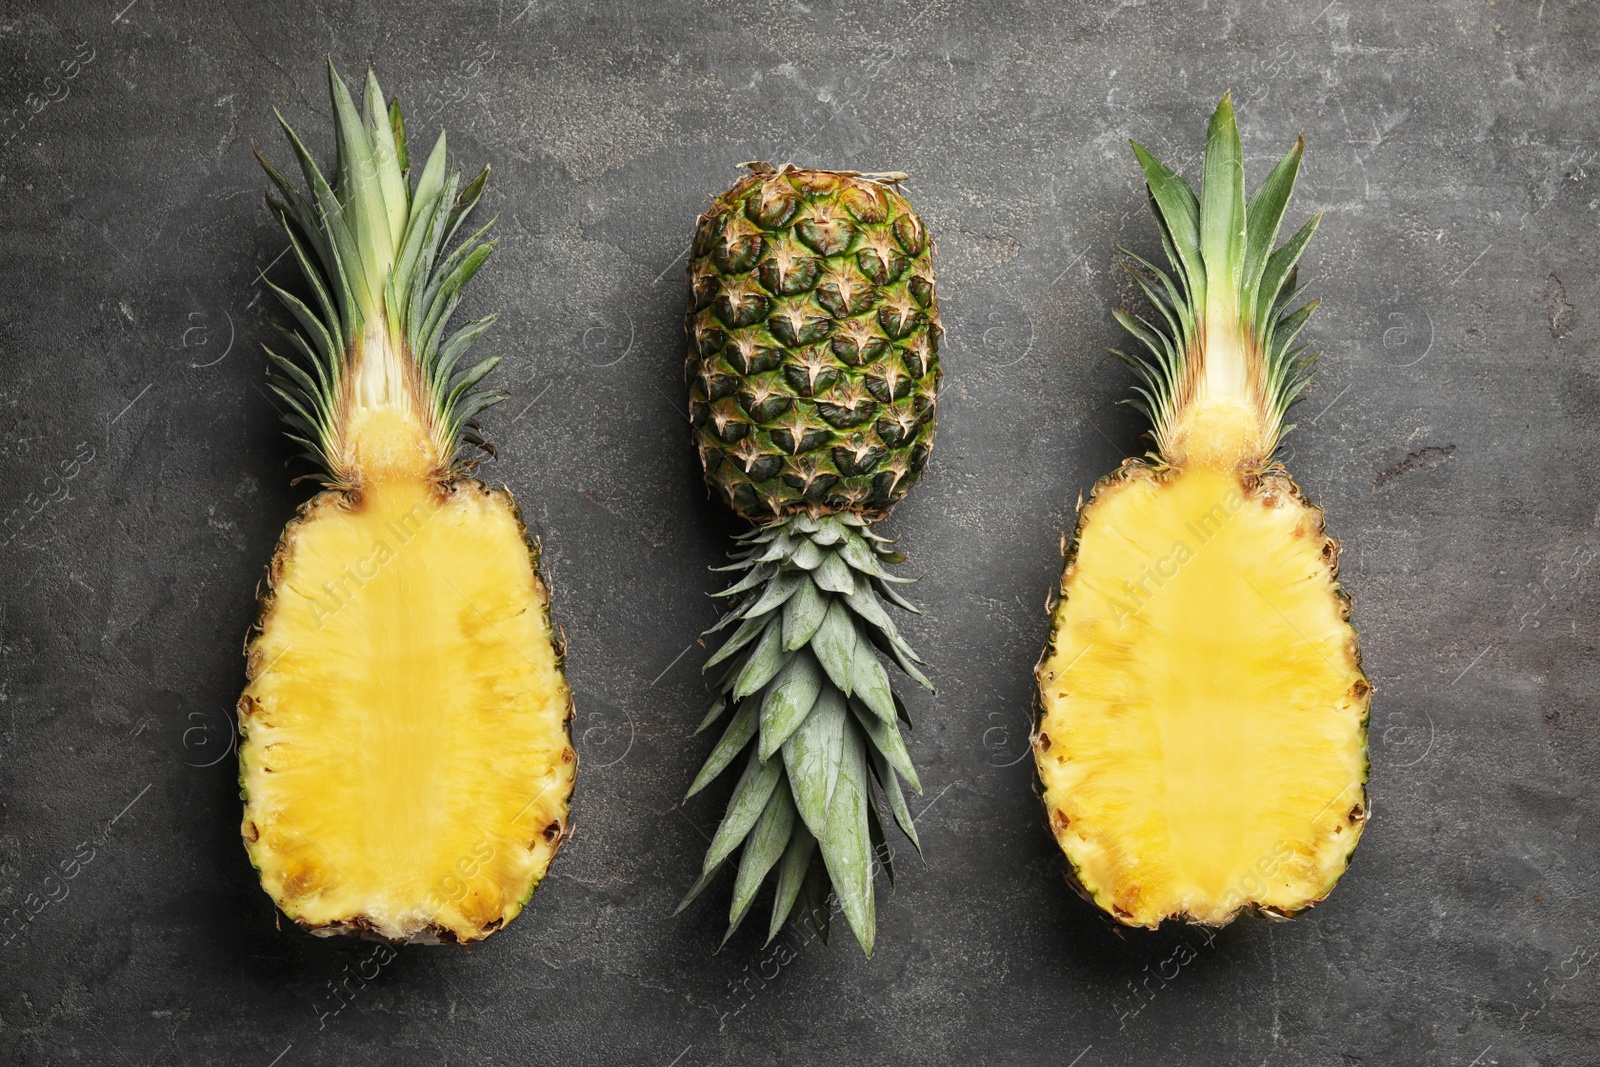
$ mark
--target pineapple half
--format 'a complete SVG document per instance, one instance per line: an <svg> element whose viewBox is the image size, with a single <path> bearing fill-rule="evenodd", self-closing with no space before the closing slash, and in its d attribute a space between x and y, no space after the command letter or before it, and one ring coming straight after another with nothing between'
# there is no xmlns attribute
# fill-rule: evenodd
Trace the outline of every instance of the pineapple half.
<svg viewBox="0 0 1600 1067"><path fill-rule="evenodd" d="M692 796L735 764L742 772L685 906L707 887L725 862L740 851L727 928L730 937L773 874L769 942L790 916L808 916L826 938L833 895L869 957L875 940L874 876L879 863L894 877L882 805L915 846L917 837L900 782L921 789L899 728L906 715L879 654L921 685L933 689L884 604L915 610L893 587L910 580L887 571L903 558L872 528L924 473L934 434L941 331L933 275L931 238L899 188L906 176L751 165L748 174L700 216L692 251L688 333L691 419L708 486L753 527L730 569L744 574L720 596L739 598L712 632L734 629L705 668L722 667L718 697L699 729L733 714L688 794Z"/></svg>
<svg viewBox="0 0 1600 1067"><path fill-rule="evenodd" d="M462 187L459 172L449 173L443 133L413 181L398 101L387 107L369 69L362 113L329 63L338 159L332 188L281 115L311 195L305 196L257 154L283 198L267 200L284 227L309 292L309 303L267 282L296 321L281 330L292 355L267 350L291 435L326 485L285 528L268 571L259 617L246 642L248 684L239 702L244 840L265 889L284 913L316 934L350 933L393 942L470 942L487 936L518 915L564 839L577 759L569 738L571 703L538 559L510 493L466 476L474 465L456 457L461 442L484 446L472 417L505 395L475 388L500 357L461 367L460 356L495 316L444 332L463 289L493 249L484 227L449 251L452 238L481 195L488 171Z"/></svg>
<svg viewBox="0 0 1600 1067"><path fill-rule="evenodd" d="M1368 816L1366 731L1371 693L1337 574L1338 544L1324 534L1323 517L1274 459L1288 409L1309 382L1314 358L1293 343L1316 303L1289 310L1298 292L1296 264L1321 216L1273 250L1303 154L1302 137L1247 202L1244 192L1242 152L1231 101L1226 95L1210 120L1201 195L1135 143L1173 273L1140 260L1139 282L1157 313L1155 322L1118 312L1118 320L1145 348L1127 361L1142 380L1135 403L1151 417L1158 454L1125 463L1097 484L1079 519L1060 585L1049 644L1036 671L1040 706L1034 749L1051 831L1070 863L1069 881L1123 925L1154 927L1167 917L1220 926L1244 909L1284 919L1324 899L1345 869Z"/></svg>

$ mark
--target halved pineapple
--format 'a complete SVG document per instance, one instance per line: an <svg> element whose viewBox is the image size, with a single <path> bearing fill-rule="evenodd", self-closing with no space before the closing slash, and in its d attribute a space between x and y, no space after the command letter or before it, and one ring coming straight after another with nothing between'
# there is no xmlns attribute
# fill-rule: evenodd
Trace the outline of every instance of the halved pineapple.
<svg viewBox="0 0 1600 1067"><path fill-rule="evenodd" d="M1343 872L1366 819L1366 726L1371 694L1337 574L1338 545L1324 534L1322 516L1273 460L1285 413L1309 380L1312 359L1291 345L1314 305L1291 312L1296 262L1318 221L1314 219L1279 250L1272 249L1301 158L1299 142L1247 204L1243 195L1242 154L1230 100L1226 96L1211 121L1200 201L1179 177L1137 147L1176 276L1146 264L1141 283L1161 317L1161 328L1125 314L1118 317L1149 351L1131 362L1142 377L1141 403L1154 422L1159 455L1126 463L1098 484L1080 515L1054 612L1051 641L1037 671L1041 711L1034 747L1051 827L1081 892L1123 924L1153 927L1168 917L1221 926L1244 908L1284 918L1323 899Z"/></svg>
<svg viewBox="0 0 1600 1067"><path fill-rule="evenodd" d="M474 388L499 357L457 371L457 359L494 318L479 319L446 338L442 329L464 286L492 250L480 231L449 253L452 236L481 193L486 173L460 191L458 174L447 176L443 134L413 189L398 104L385 111L375 77L367 75L364 119L330 64L339 156L336 186L330 187L286 124L312 194L308 201L267 164L285 200L270 202L283 221L318 310L278 289L299 328L283 331L300 359L272 355L287 422L328 485L286 528L269 569L262 613L247 645L249 683L239 703L245 842L265 888L285 914L319 934L350 932L391 941L473 941L517 916L564 838L576 759L568 734L571 702L537 559L510 494L465 476L471 467L455 458L460 441L482 444L470 417L504 395Z"/></svg>

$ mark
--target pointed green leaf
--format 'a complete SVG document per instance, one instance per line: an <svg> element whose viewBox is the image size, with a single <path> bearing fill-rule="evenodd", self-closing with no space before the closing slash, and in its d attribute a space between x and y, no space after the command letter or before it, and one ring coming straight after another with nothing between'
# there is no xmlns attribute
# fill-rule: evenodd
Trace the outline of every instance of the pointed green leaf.
<svg viewBox="0 0 1600 1067"><path fill-rule="evenodd" d="M914 822L911 815L898 777L881 752L871 747L869 753L876 781L888 800L897 824L918 851L919 857L924 857Z"/></svg>
<svg viewBox="0 0 1600 1067"><path fill-rule="evenodd" d="M796 908L800 917L809 921L824 945L828 943L832 914L831 883L825 862L808 863Z"/></svg>
<svg viewBox="0 0 1600 1067"><path fill-rule="evenodd" d="M872 853L875 863L881 864L892 887L895 880L895 872L893 862L893 852L888 843L876 801L869 796L867 806L869 838Z"/></svg>
<svg viewBox="0 0 1600 1067"><path fill-rule="evenodd" d="M738 676L732 691L732 699L739 700L765 687L792 656L781 647L781 628L777 623L776 618L772 618L746 660Z"/></svg>
<svg viewBox="0 0 1600 1067"><path fill-rule="evenodd" d="M750 568L748 573L731 587L709 595L719 598L730 597L754 588L764 583L776 573L771 564L761 564ZM730 611L730 615L737 615Z"/></svg>
<svg viewBox="0 0 1600 1067"><path fill-rule="evenodd" d="M398 98L393 98L389 106L388 115L392 137L396 147L398 165L403 173L409 172L410 165L403 113Z"/></svg>
<svg viewBox="0 0 1600 1067"><path fill-rule="evenodd" d="M856 720L861 726L874 747L886 758L891 767L919 794L923 789L896 722L885 722L875 714L857 702L852 701L850 706Z"/></svg>
<svg viewBox="0 0 1600 1067"><path fill-rule="evenodd" d="M445 135L442 131L426 163L410 201L411 206L404 236L400 243L394 271L396 286L409 321L413 293L421 291L417 283L426 279L417 274L420 267L424 276L431 267L433 256L427 251L429 239L435 232L442 233L448 210L441 200L444 191L446 159Z"/></svg>
<svg viewBox="0 0 1600 1067"><path fill-rule="evenodd" d="M463 394L490 372L501 362L502 356L492 354L453 377L449 383L452 398Z"/></svg>
<svg viewBox="0 0 1600 1067"><path fill-rule="evenodd" d="M921 611L917 606L902 596L885 581L879 580L877 587L878 591L889 601L904 610L920 615Z"/></svg>
<svg viewBox="0 0 1600 1067"><path fill-rule="evenodd" d="M1148 189L1164 234L1172 246L1169 253L1175 268L1180 272L1193 301L1203 301L1206 281L1205 267L1201 257L1199 204L1187 182L1150 154L1136 142L1130 142L1144 172Z"/></svg>
<svg viewBox="0 0 1600 1067"><path fill-rule="evenodd" d="M385 106L374 72L369 64L364 90L364 115L374 163L386 210L390 249L398 248L402 241L409 211L409 194L403 173L404 168L389 111Z"/></svg>
<svg viewBox="0 0 1600 1067"><path fill-rule="evenodd" d="M803 584L810 584L808 575L799 571L789 571L778 573L749 608L745 609L745 614L752 616L775 610L783 605L798 589Z"/></svg>
<svg viewBox="0 0 1600 1067"><path fill-rule="evenodd" d="M456 197L447 221L446 242L452 237L461 224L474 208L480 199L490 173L490 167L486 164L484 169L461 190L460 194Z"/></svg>
<svg viewBox="0 0 1600 1067"><path fill-rule="evenodd" d="M1261 323L1267 322L1285 284L1290 278L1300 257L1322 218L1320 211L1287 241L1269 256L1257 291L1256 322Z"/></svg>
<svg viewBox="0 0 1600 1067"><path fill-rule="evenodd" d="M824 557L824 551L808 537L799 540L792 555L789 560L793 565L804 570L809 571L817 567L822 561Z"/></svg>
<svg viewBox="0 0 1600 1067"><path fill-rule="evenodd" d="M789 662L768 687L761 702L759 754L763 761L770 759L801 724L813 707L823 686L824 676L820 666L810 652L803 650L790 655Z"/></svg>
<svg viewBox="0 0 1600 1067"><path fill-rule="evenodd" d="M348 88L329 59L330 95L335 113L338 185L336 191L354 238L366 277L365 300L361 301L364 314L371 315L379 309L383 279L387 277L394 252L377 164L360 115Z"/></svg>
<svg viewBox="0 0 1600 1067"><path fill-rule="evenodd" d="M366 278L359 248L343 206L316 165L309 152L282 115L274 111L281 127L295 152L316 209L320 227L327 239L333 267L329 281L340 302L345 335L352 338L358 334L365 315L362 304L357 298L357 293L366 291Z"/></svg>
<svg viewBox="0 0 1600 1067"><path fill-rule="evenodd" d="M851 673L852 681L852 693L873 712L887 723L894 723L896 714L892 692L887 675L870 642L857 639L855 643Z"/></svg>
<svg viewBox="0 0 1600 1067"><path fill-rule="evenodd" d="M813 833L820 835L825 828L831 799L835 791L849 716L842 695L829 685L820 693L809 714L782 747L783 762L788 770L788 780L803 820Z"/></svg>
<svg viewBox="0 0 1600 1067"><path fill-rule="evenodd" d="M810 537L817 545L825 547L835 545L845 538L847 534L848 527L841 523L834 521L830 515L818 523L816 530Z"/></svg>
<svg viewBox="0 0 1600 1067"><path fill-rule="evenodd" d="M852 534L846 537L838 553L850 567L874 577L881 575L883 571L879 560L866 541L859 534Z"/></svg>
<svg viewBox="0 0 1600 1067"><path fill-rule="evenodd" d="M803 647L812 639L822 622L828 607L828 598L811 582L805 582L798 588L793 596L784 604L782 618L783 642L784 648L791 651Z"/></svg>
<svg viewBox="0 0 1600 1067"><path fill-rule="evenodd" d="M778 536L766 542L767 548L757 556L751 557L758 562L776 562L789 560L795 552L797 547L793 539L786 534L780 532Z"/></svg>
<svg viewBox="0 0 1600 1067"><path fill-rule="evenodd" d="M834 684L847 695L852 692L852 671L856 640L855 625L848 612L838 598L830 598L830 604L822 622L810 643L810 647Z"/></svg>
<svg viewBox="0 0 1600 1067"><path fill-rule="evenodd" d="M713 703L705 716L695 730L693 734L698 735L721 718L727 707L727 699L719 696Z"/></svg>
<svg viewBox="0 0 1600 1067"><path fill-rule="evenodd" d="M1200 215L1202 256L1207 278L1207 307L1223 307L1238 301L1241 290L1246 243L1243 156L1230 95L1226 93L1210 120L1204 158Z"/></svg>
<svg viewBox="0 0 1600 1067"><path fill-rule="evenodd" d="M711 753L685 796L686 800L695 795L722 773L757 734L759 722L758 710L754 702L748 700L741 705Z"/></svg>
<svg viewBox="0 0 1600 1067"><path fill-rule="evenodd" d="M824 590L846 594L853 592L855 585L855 580L848 565L838 552L828 552L812 574L817 585Z"/></svg>
<svg viewBox="0 0 1600 1067"><path fill-rule="evenodd" d="M439 350L431 380L439 382L449 381L453 367L476 339L498 320L498 315L491 314L469 322L453 333Z"/></svg>
<svg viewBox="0 0 1600 1067"><path fill-rule="evenodd" d="M851 928L866 954L870 957L875 939L875 904L873 894L873 859L867 813L870 797L864 744L857 732L846 730L844 735L838 780L823 833L819 837L820 848L839 903Z"/></svg>
<svg viewBox="0 0 1600 1067"><path fill-rule="evenodd" d="M845 598L845 602L850 609L863 620L887 635L898 636L898 630L874 592L871 583L861 582L853 593Z"/></svg>
<svg viewBox="0 0 1600 1067"><path fill-rule="evenodd" d="M1277 165L1249 200L1247 207L1247 246L1243 275L1243 307L1246 312L1254 313L1256 288L1278 235L1282 219L1295 184L1304 149L1304 138L1302 134L1290 151Z"/></svg>
<svg viewBox="0 0 1600 1067"><path fill-rule="evenodd" d="M783 774L782 762L777 760L762 764L753 750L744 772L735 788L727 810L709 848L703 864L703 870L709 872L724 860L743 842L761 814Z"/></svg>
<svg viewBox="0 0 1600 1067"><path fill-rule="evenodd" d="M776 885L774 905L767 938L767 944L774 938L795 909L806 874L816 850L816 839L802 823L793 827L789 843L782 860Z"/></svg>
<svg viewBox="0 0 1600 1067"><path fill-rule="evenodd" d="M789 844L795 823L795 807L788 790L780 786L774 790L761 816L745 844L734 886L730 912L729 936L738 927L747 913L767 875L783 856Z"/></svg>
<svg viewBox="0 0 1600 1067"><path fill-rule="evenodd" d="M764 633L769 623L775 623L777 619L762 617L744 621L739 628L703 666L703 672L732 657L758 636Z"/></svg>

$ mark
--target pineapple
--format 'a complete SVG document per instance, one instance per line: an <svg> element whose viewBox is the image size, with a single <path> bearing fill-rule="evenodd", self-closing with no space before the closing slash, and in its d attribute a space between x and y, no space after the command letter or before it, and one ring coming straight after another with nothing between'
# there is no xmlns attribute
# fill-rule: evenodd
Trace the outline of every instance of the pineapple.
<svg viewBox="0 0 1600 1067"><path fill-rule="evenodd" d="M733 886L728 935L738 928L770 874L774 883L769 942L790 916L809 915L825 937L834 895L854 935L870 957L875 937L874 874L879 861L893 878L882 805L921 851L900 780L921 791L899 728L906 716L879 653L931 692L922 661L897 631L884 602L916 611L893 587L908 580L886 569L903 558L873 528L925 470L934 431L941 332L928 234L898 187L904 176L755 165L699 219L690 268L692 299L687 318L693 433L709 487L752 526L729 570L744 572L721 596L740 598L712 632L734 628L705 668L723 667L717 699L699 729L732 715L688 794L696 794L730 767L741 768L729 805L682 911L742 845Z"/></svg>
<svg viewBox="0 0 1600 1067"><path fill-rule="evenodd" d="M1291 310L1298 292L1296 264L1321 216L1273 250L1302 157L1303 136L1247 202L1241 148L1230 97L1225 96L1209 122L1201 194L1135 143L1172 273L1139 260L1138 280L1156 313L1151 319L1117 314L1144 351L1124 357L1141 380L1136 403L1152 420L1156 454L1130 460L1098 483L1080 514L1053 612L1052 636L1036 672L1040 704L1034 749L1051 831L1070 863L1069 880L1092 902L1126 926L1154 927L1167 917L1219 927L1244 910L1284 919L1323 900L1343 873L1368 816L1366 734L1371 688L1363 674L1349 603L1337 579L1338 544L1324 534L1323 516L1274 459L1288 409L1309 382L1314 358L1294 343L1316 302Z"/></svg>
<svg viewBox="0 0 1600 1067"><path fill-rule="evenodd" d="M285 528L266 575L259 617L246 642L248 685L239 702L243 837L264 888L284 914L318 935L347 933L394 942L471 942L485 937L518 915L564 838L577 758L569 740L570 697L537 556L509 491L484 486L457 453L463 442L487 448L472 418L505 394L477 387L499 357L462 365L464 350L494 321L492 315L445 333L463 288L493 250L484 226L450 251L449 244L483 192L488 169L464 186L448 164L443 133L413 179L398 101L387 107L369 69L362 111L329 63L338 158L332 188L281 115L310 192L305 196L258 153L282 199L267 198L288 237L308 291L305 301L267 282L291 314L284 353L267 350L291 437L315 465L324 487Z"/></svg>

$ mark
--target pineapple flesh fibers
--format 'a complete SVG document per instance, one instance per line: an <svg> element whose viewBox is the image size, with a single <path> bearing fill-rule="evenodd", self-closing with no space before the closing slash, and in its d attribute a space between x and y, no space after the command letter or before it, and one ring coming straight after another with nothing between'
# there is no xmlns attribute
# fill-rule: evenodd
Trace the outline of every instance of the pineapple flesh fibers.
<svg viewBox="0 0 1600 1067"><path fill-rule="evenodd" d="M493 366L496 357L456 370L459 356L492 319L480 319L445 338L442 328L463 287L491 249L480 232L448 253L451 236L480 195L483 178L460 190L458 175L446 176L443 135L413 189L398 106L385 110L375 79L368 75L364 117L329 66L340 149L337 182L330 188L290 130L313 196L308 201L268 166L285 199L274 201L321 314L279 289L299 328L284 330L298 360L272 355L286 421L327 485L286 528L269 569L261 616L247 647L249 683L239 704L245 843L266 890L286 915L318 934L346 932L395 941L477 941L517 916L564 837L576 759L568 737L570 698L537 559L510 494L464 476L470 467L455 457L459 442L481 443L471 417L502 395L472 388Z"/></svg>
<svg viewBox="0 0 1600 1067"><path fill-rule="evenodd" d="M718 697L701 730L733 713L690 791L691 797L733 766L742 772L685 906L703 891L738 850L727 936L740 925L770 877L773 886L769 941L790 917L808 916L826 938L833 899L868 956L876 938L874 880L878 864L893 878L884 807L915 846L917 839L901 783L921 789L899 728L905 714L879 653L931 691L919 658L896 629L884 602L915 611L893 588L909 580L888 573L901 557L871 527L919 480L931 451L939 379L939 313L934 291L931 239L898 186L905 175L823 171L756 164L699 219L690 268L692 296L687 318L691 419L708 486L755 528L740 539L735 583L720 595L740 598L713 632L734 627L707 667L722 670Z"/></svg>
<svg viewBox="0 0 1600 1067"><path fill-rule="evenodd" d="M1292 341L1314 305L1288 312L1296 287L1294 264L1317 223L1315 219L1277 251L1271 250L1301 158L1299 143L1247 203L1243 197L1241 152L1230 101L1225 97L1210 126L1201 199L1173 173L1138 148L1174 271L1171 276L1146 263L1140 279L1162 325L1118 314L1148 352L1128 359L1141 376L1140 402L1154 423L1159 455L1129 462L1100 482L1080 514L1053 617L1052 639L1038 670L1041 713L1034 744L1051 830L1071 864L1071 879L1084 895L1123 924L1152 928L1168 917L1221 926L1245 909L1285 918L1324 899L1344 870L1366 820L1366 727L1371 694L1337 574L1338 545L1324 535L1321 510L1308 503L1274 456L1285 413L1309 379L1312 360Z"/></svg>

